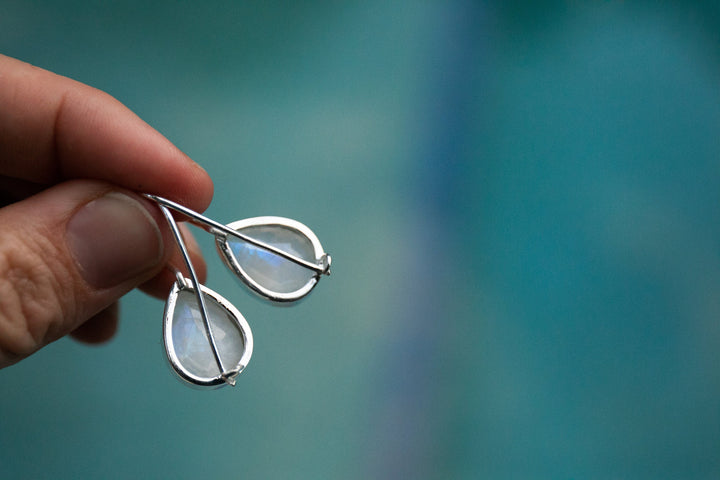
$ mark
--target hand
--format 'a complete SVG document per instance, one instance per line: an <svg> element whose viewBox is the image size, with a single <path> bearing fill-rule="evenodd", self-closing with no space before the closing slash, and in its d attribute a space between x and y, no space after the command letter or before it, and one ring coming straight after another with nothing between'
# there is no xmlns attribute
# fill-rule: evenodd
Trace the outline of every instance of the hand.
<svg viewBox="0 0 720 480"><path fill-rule="evenodd" d="M10 365L68 333L89 343L110 339L117 326L117 300L136 285L157 296L165 296L174 277L165 267L170 263L179 267L183 265L171 233L158 208L136 192L152 193L175 201L202 213L212 198L212 183L207 173L153 129L113 98L88 86L0 55L0 367ZM194 242L186 236L199 276L204 276L205 266Z"/></svg>

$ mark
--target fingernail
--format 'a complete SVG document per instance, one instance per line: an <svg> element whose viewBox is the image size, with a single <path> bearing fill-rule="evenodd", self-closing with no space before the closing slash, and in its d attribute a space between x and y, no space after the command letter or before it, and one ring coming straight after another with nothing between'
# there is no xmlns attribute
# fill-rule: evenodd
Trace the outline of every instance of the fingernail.
<svg viewBox="0 0 720 480"><path fill-rule="evenodd" d="M140 202L127 195L117 192L112 192L89 203L78 210L68 222L66 234L67 244L78 265L82 276L87 283L97 288L106 288L118 285L147 271L157 265L163 254L162 234L154 219Z"/></svg>

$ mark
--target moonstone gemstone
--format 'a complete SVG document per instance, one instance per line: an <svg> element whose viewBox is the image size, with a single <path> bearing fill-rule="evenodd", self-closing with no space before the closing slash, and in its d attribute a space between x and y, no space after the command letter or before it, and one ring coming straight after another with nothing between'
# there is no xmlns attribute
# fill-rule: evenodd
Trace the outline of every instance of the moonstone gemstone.
<svg viewBox="0 0 720 480"><path fill-rule="evenodd" d="M172 341L176 357L187 372L198 377L209 379L219 376L220 372L214 357L210 342L206 335L205 327L194 291L186 290L181 290L178 294L172 319ZM229 370L237 366L245 349L244 339L239 326L229 311L224 308L209 296L205 295L204 299L213 336L224 367Z"/></svg>
<svg viewBox="0 0 720 480"><path fill-rule="evenodd" d="M240 266L247 275L268 290L279 293L292 293L304 287L315 274L312 270L299 265L273 253L231 236L227 238L227 243ZM306 236L295 230L279 225L263 225L243 228L240 232L252 238L280 249L307 261L315 263L317 261L312 243Z"/></svg>

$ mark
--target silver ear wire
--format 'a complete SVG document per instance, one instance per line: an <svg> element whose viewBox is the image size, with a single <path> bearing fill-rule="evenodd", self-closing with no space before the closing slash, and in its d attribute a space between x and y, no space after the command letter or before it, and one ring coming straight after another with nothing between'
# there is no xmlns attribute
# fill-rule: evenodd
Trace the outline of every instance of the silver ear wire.
<svg viewBox="0 0 720 480"><path fill-rule="evenodd" d="M203 294L188 251L182 238L182 235L171 213L164 205L160 204L159 207L169 224L172 232L179 247L190 275L190 286L195 293L195 297L198 303L207 338L214 358L222 378L229 384L234 385L234 379L230 379L221 359L209 320L207 307L205 301L205 295ZM186 288L188 287L187 282L183 280L179 286Z"/></svg>
<svg viewBox="0 0 720 480"><path fill-rule="evenodd" d="M144 194L145 197L156 202L159 206L169 208L185 215L188 216L191 222L201 228L216 236L222 234L226 236L234 237L309 269L321 274L329 275L329 270L321 263L314 263L298 257L281 249L269 244L245 235L230 227L217 222L194 211L181 205L161 197L149 194Z"/></svg>

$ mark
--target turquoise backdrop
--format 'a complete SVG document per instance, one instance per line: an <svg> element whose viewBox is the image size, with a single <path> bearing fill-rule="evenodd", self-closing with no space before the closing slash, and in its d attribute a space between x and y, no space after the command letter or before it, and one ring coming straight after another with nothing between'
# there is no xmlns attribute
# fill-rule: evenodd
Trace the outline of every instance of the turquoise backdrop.
<svg viewBox="0 0 720 480"><path fill-rule="evenodd" d="M208 214L222 223L262 214L292 217L311 226L333 257L333 272L301 305L279 309L253 298L223 267L208 235L198 237L210 262L208 284L242 310L255 334L255 354L234 388L200 392L181 385L166 366L161 337L163 303L134 291L123 300L120 332L108 346L88 347L65 338L0 374L0 478L519 479L720 478L720 7L715 2L413 1L278 2L226 1L79 1L3 0L0 4L0 51L107 91L135 111L209 171L217 190Z"/></svg>

